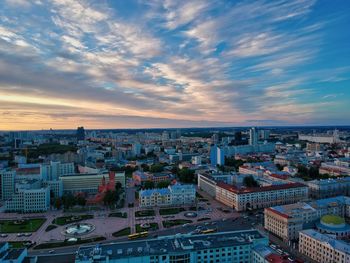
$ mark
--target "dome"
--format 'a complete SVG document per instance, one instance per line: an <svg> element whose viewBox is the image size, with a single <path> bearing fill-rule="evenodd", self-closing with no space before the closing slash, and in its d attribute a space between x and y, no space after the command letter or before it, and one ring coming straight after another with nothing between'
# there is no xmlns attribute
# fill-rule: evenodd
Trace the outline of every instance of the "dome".
<svg viewBox="0 0 350 263"><path fill-rule="evenodd" d="M321 224L326 226L336 228L340 228L345 226L345 222L344 218L341 217L336 215L326 215L321 218Z"/></svg>

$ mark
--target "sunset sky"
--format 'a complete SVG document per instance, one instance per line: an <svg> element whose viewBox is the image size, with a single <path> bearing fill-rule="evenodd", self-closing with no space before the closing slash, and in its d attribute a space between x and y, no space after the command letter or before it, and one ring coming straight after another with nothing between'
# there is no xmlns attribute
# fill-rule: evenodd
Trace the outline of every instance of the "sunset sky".
<svg viewBox="0 0 350 263"><path fill-rule="evenodd" d="M335 125L350 124L350 1L338 0L235 1L213 0L204 1L154 0L97 0L93 1L75 0L0 0L0 130L19 130L75 128L80 125L89 128L131 128L286 125Z"/></svg>

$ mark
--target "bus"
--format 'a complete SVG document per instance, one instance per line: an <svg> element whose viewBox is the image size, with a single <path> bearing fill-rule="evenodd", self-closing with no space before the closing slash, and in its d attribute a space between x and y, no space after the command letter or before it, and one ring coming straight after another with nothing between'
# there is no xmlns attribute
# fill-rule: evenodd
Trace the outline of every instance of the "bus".
<svg viewBox="0 0 350 263"><path fill-rule="evenodd" d="M148 236L148 232L147 231L143 231L145 232L136 233L128 235L128 239L135 239L139 238L146 237Z"/></svg>
<svg viewBox="0 0 350 263"><path fill-rule="evenodd" d="M211 229L207 229L200 232L203 234L213 233L217 231L217 229L213 228Z"/></svg>

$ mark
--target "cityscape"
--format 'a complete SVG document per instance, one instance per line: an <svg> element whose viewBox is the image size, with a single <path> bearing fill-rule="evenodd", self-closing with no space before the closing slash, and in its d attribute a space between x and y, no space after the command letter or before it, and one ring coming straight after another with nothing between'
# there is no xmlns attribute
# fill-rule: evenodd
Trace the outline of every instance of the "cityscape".
<svg viewBox="0 0 350 263"><path fill-rule="evenodd" d="M322 0L187 0L1 0L0 11L0 263L290 263L350 263L350 30L350 2L341 0L326 1Z"/></svg>

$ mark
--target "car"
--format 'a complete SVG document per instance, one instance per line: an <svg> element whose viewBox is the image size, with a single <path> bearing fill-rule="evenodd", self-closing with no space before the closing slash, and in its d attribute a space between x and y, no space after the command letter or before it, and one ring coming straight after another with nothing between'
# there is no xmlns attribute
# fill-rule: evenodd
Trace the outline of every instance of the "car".
<svg viewBox="0 0 350 263"><path fill-rule="evenodd" d="M32 233L25 233L24 236L28 237L32 235Z"/></svg>
<svg viewBox="0 0 350 263"><path fill-rule="evenodd" d="M226 221L228 219L224 218L223 217L222 221Z"/></svg>
<svg viewBox="0 0 350 263"><path fill-rule="evenodd" d="M186 227L189 225L189 224L190 223L186 223L181 226Z"/></svg>
<svg viewBox="0 0 350 263"><path fill-rule="evenodd" d="M17 233L17 237L22 237L23 235L23 233Z"/></svg>
<svg viewBox="0 0 350 263"><path fill-rule="evenodd" d="M276 249L277 248L276 245L271 244L270 246L272 249Z"/></svg>
<svg viewBox="0 0 350 263"><path fill-rule="evenodd" d="M49 250L48 253L50 253L50 254L54 253L55 250Z"/></svg>
<svg viewBox="0 0 350 263"><path fill-rule="evenodd" d="M205 225L209 225L211 223L207 222L206 221Z"/></svg>
<svg viewBox="0 0 350 263"><path fill-rule="evenodd" d="M288 257L288 260L292 262L294 261L294 259L290 257Z"/></svg>
<svg viewBox="0 0 350 263"><path fill-rule="evenodd" d="M276 252L281 255L283 254L283 251L281 249L277 249Z"/></svg>
<svg viewBox="0 0 350 263"><path fill-rule="evenodd" d="M4 238L8 236L7 234L1 234L0 237Z"/></svg>

